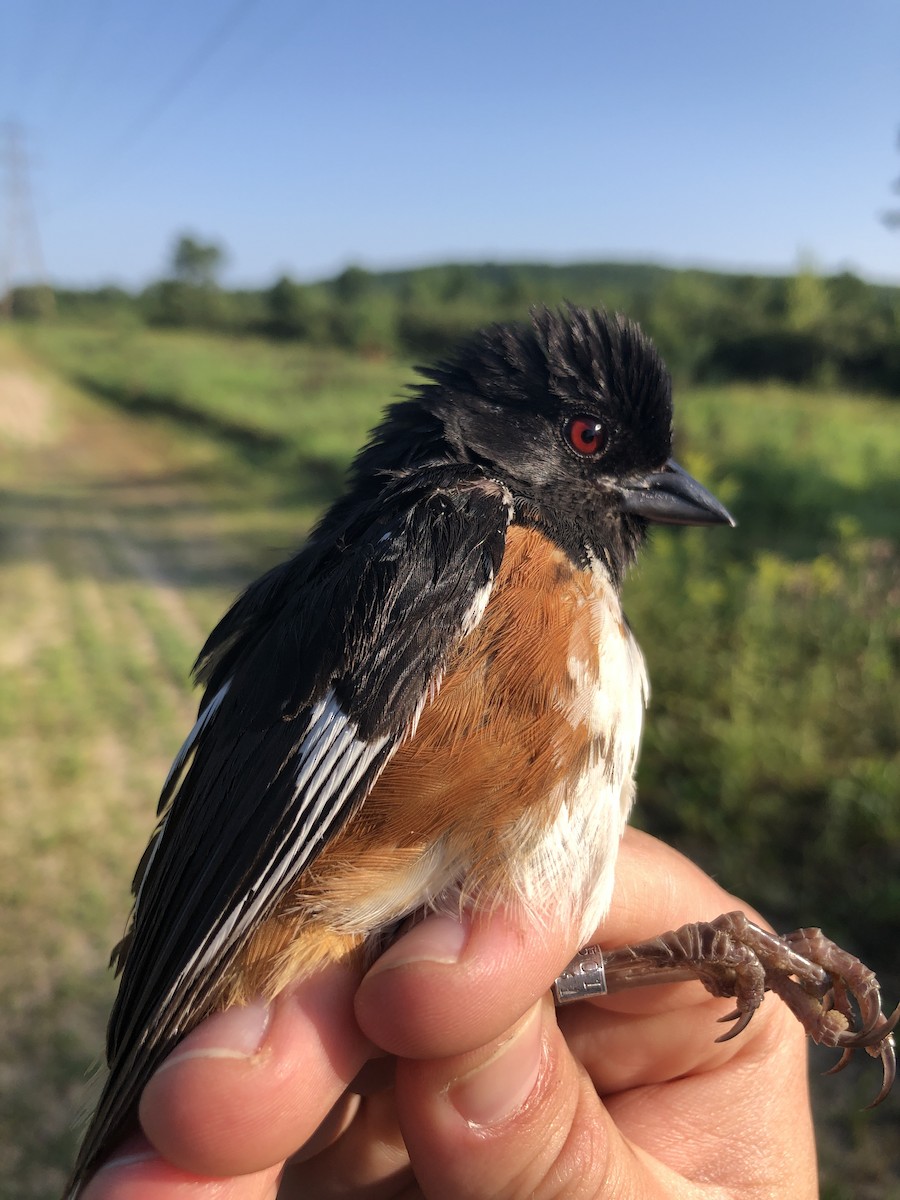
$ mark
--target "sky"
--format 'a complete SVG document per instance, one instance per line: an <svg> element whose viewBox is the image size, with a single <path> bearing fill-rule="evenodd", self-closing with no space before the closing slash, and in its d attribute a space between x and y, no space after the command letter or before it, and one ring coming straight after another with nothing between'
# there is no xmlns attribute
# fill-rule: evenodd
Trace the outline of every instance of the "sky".
<svg viewBox="0 0 900 1200"><path fill-rule="evenodd" d="M545 261L622 260L784 273L806 265L900 283L900 230L887 230L879 215L900 201L891 188L900 171L900 4L895 0L753 0L538 0L318 0L0 0L0 243L19 277L31 273L38 255L29 232L33 215L48 278L62 284L142 286L166 272L175 238L184 231L227 248L226 283L266 287L284 272L300 279L322 278L352 263L376 269L452 260Z"/></svg>

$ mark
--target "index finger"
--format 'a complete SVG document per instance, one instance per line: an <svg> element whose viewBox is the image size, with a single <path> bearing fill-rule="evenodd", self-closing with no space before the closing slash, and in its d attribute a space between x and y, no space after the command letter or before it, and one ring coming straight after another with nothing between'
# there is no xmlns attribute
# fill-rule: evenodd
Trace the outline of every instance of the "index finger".
<svg viewBox="0 0 900 1200"><path fill-rule="evenodd" d="M629 827L622 840L616 870L616 882L610 910L597 933L599 942L609 948L642 940L691 921L708 921L739 905L757 923L766 924L758 914L725 890L699 867L678 851L648 834Z"/></svg>

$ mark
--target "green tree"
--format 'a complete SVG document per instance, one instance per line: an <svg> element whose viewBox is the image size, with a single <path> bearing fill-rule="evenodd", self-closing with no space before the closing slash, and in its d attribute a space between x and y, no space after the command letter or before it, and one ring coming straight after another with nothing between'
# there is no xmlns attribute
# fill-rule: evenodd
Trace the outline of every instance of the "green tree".
<svg viewBox="0 0 900 1200"><path fill-rule="evenodd" d="M19 286L12 289L8 298L11 314L14 318L31 321L41 320L54 316L56 309L55 293L49 285L41 284Z"/></svg>
<svg viewBox="0 0 900 1200"><path fill-rule="evenodd" d="M824 280L810 260L803 259L796 274L788 282L787 288L786 323L788 329L798 333L815 333L820 331L826 323L830 307L828 289Z"/></svg>
<svg viewBox="0 0 900 1200"><path fill-rule="evenodd" d="M225 263L226 257L224 247L214 242L203 243L190 235L184 234L177 239L172 254L172 268L175 276L180 282L199 287L214 287L217 282L217 276Z"/></svg>
<svg viewBox="0 0 900 1200"><path fill-rule="evenodd" d="M440 299L446 302L455 302L477 293L479 289L479 283L476 271L469 264L451 264L442 271L442 282L440 290Z"/></svg>
<svg viewBox="0 0 900 1200"><path fill-rule="evenodd" d="M373 278L370 272L356 265L349 266L334 279L333 284L336 297L340 303L350 305L359 303L370 291L373 282Z"/></svg>
<svg viewBox="0 0 900 1200"><path fill-rule="evenodd" d="M304 338L309 336L311 327L311 309L308 289L284 274L276 282L265 294L265 299L269 328L276 337Z"/></svg>

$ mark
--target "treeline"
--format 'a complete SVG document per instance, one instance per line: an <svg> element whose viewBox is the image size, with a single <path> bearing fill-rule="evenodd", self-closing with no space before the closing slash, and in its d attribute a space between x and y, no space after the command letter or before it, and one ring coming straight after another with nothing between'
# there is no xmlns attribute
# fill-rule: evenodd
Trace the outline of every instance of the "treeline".
<svg viewBox="0 0 900 1200"><path fill-rule="evenodd" d="M538 264L453 264L375 274L353 265L332 279L306 285L285 275L265 290L227 290L217 286L210 272L183 269L135 294L113 287L79 291L21 287L12 294L12 315L23 320L59 318L94 323L128 323L253 335L341 347L365 354L434 357L475 326L494 321L525 318L530 304L556 305L568 301L624 311L638 320L656 339L677 377L688 381L774 380L819 386L843 386L900 395L900 288L872 285L849 273L825 276L808 269L788 277L728 274L642 265L602 263L561 266Z"/></svg>

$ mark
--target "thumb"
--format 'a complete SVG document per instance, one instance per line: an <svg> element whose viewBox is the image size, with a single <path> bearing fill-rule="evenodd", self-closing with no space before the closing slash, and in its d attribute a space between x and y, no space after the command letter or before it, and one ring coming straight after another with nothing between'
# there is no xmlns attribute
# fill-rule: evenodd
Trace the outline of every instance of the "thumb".
<svg viewBox="0 0 900 1200"><path fill-rule="evenodd" d="M564 1197L671 1197L683 1183L674 1173L629 1143L617 1129L585 1071L571 1053L557 1025L549 997L535 1004L514 1026L476 1051L439 1061L401 1060L397 1064L396 1093L400 1122L415 1174L427 1200L496 1200L525 1195Z"/></svg>

